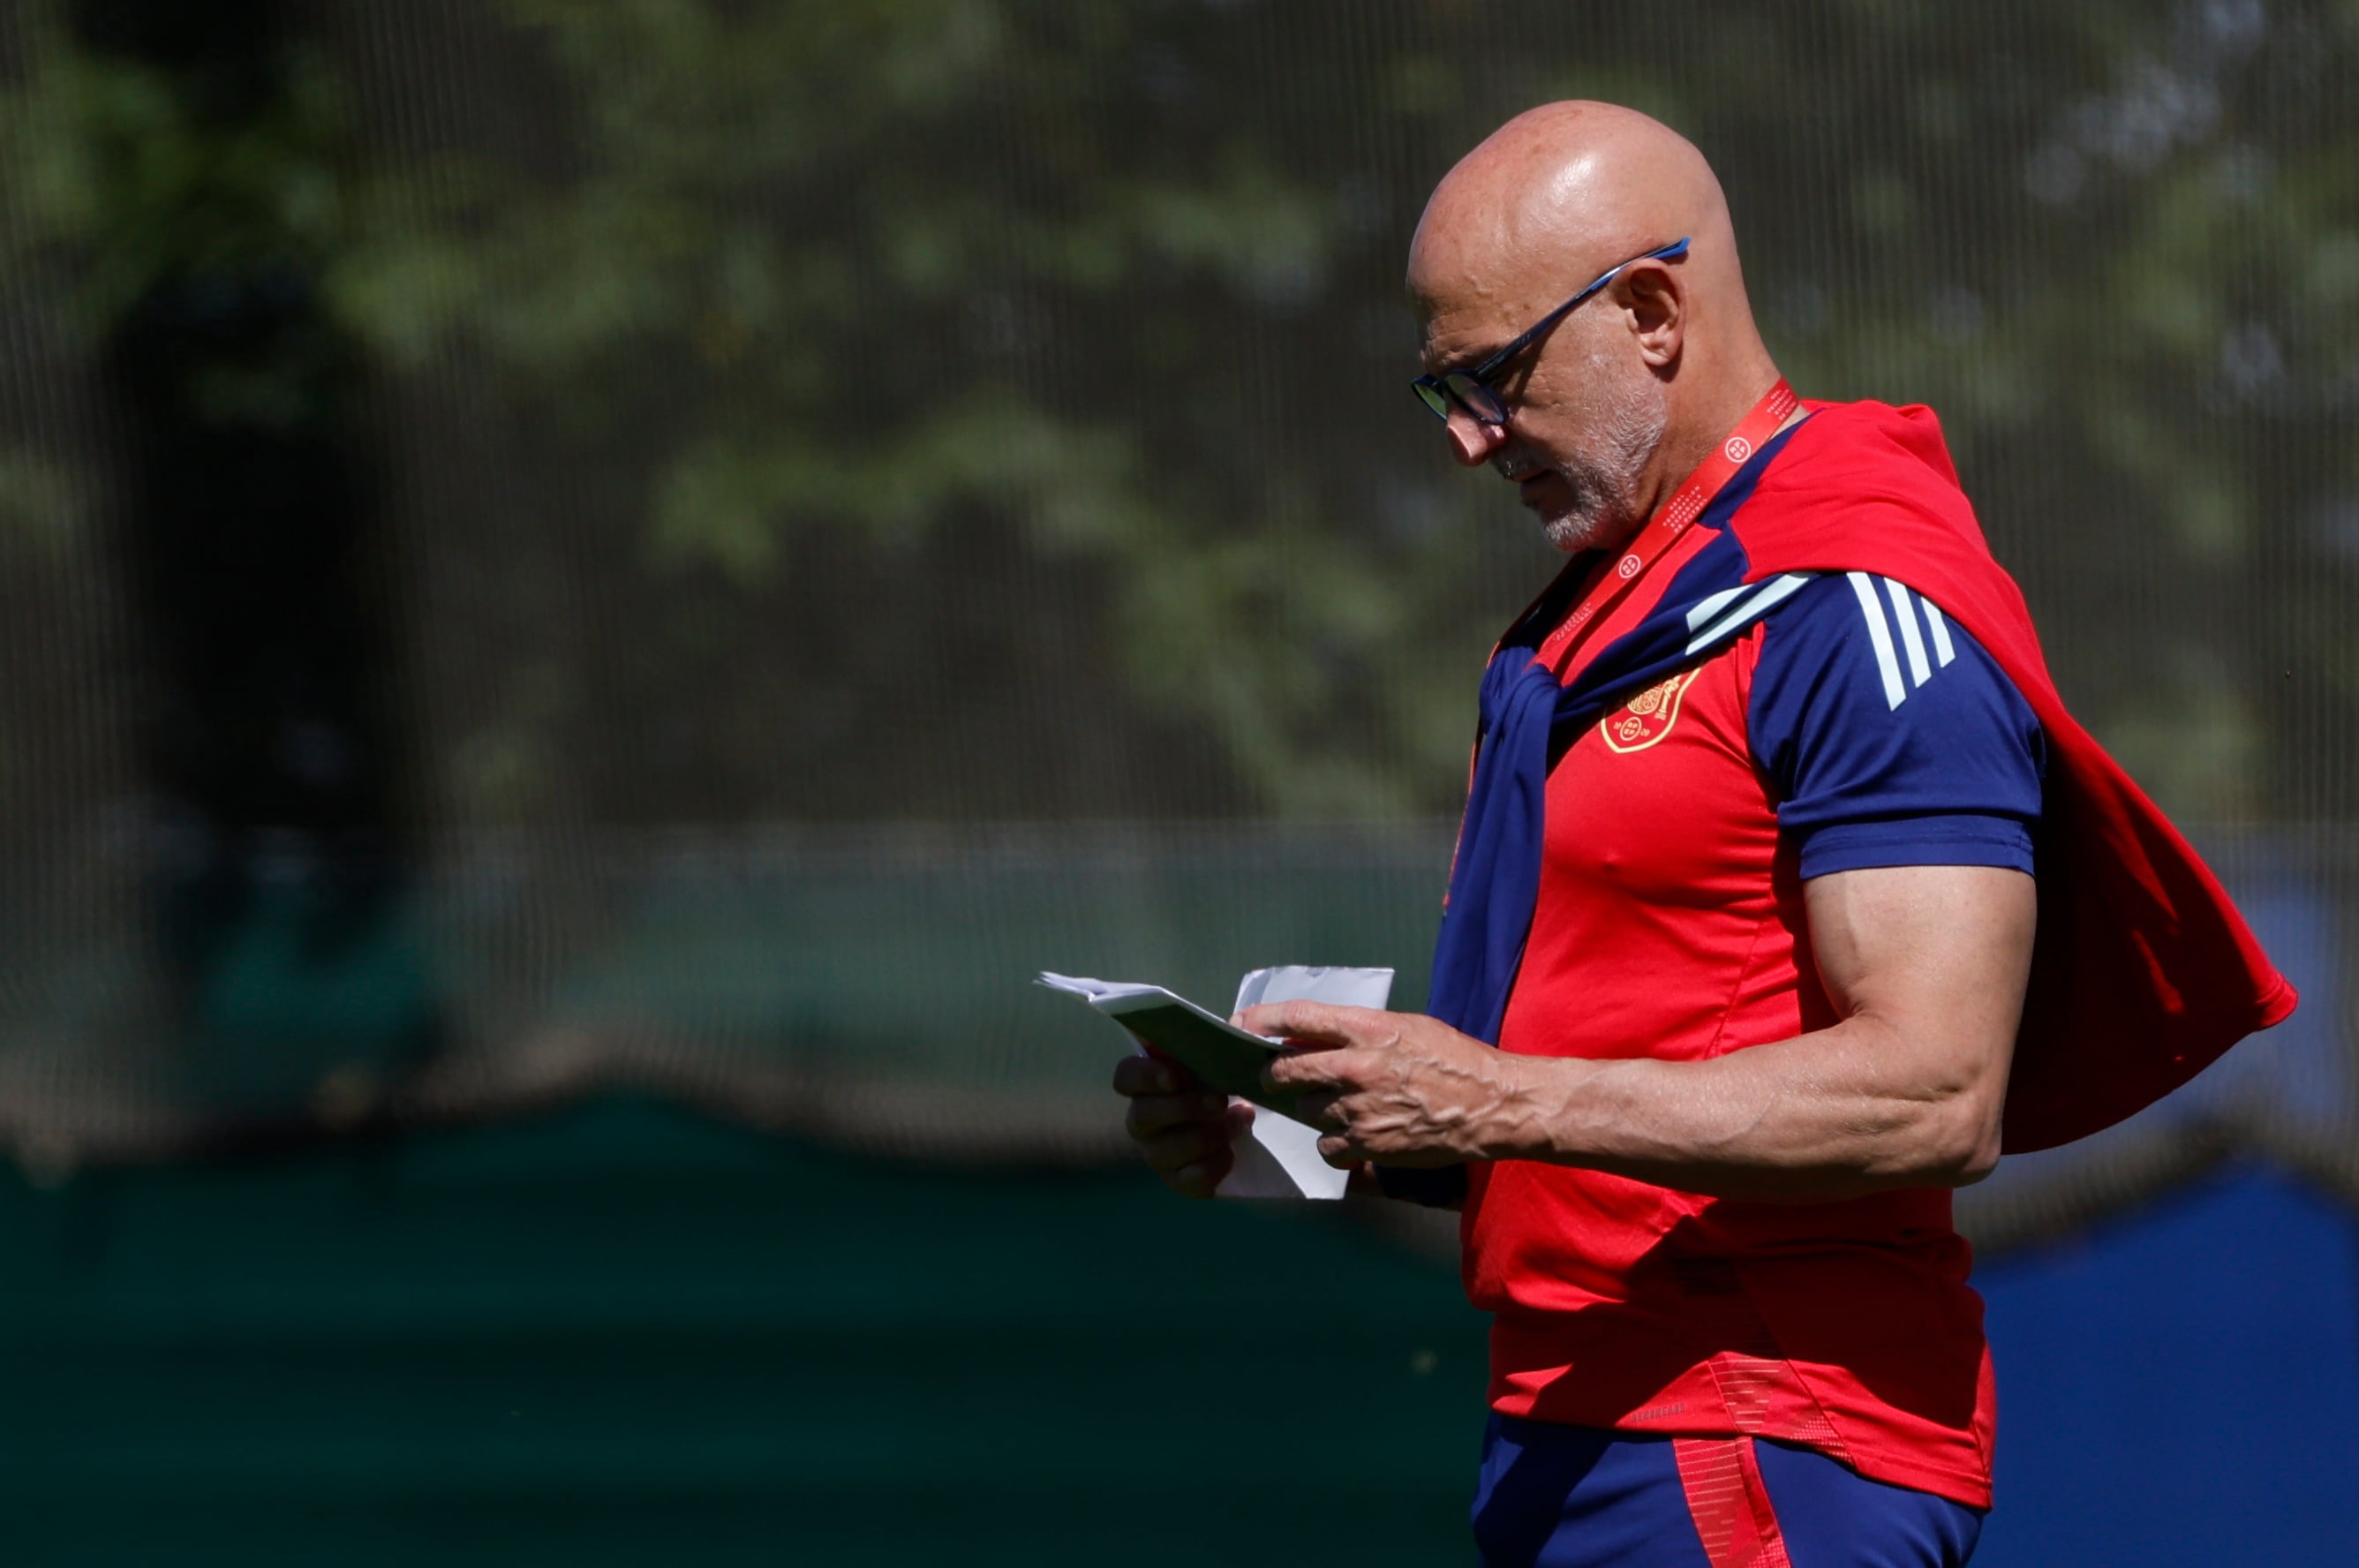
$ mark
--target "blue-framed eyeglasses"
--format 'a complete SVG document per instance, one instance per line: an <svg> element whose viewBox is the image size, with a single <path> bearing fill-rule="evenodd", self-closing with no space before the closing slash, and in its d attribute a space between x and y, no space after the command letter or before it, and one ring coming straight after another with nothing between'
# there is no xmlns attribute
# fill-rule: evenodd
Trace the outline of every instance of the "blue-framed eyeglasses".
<svg viewBox="0 0 2359 1568"><path fill-rule="evenodd" d="M1472 370L1417 376L1411 386L1419 397L1439 419L1448 421L1453 402L1483 423L1504 426L1507 418L1507 407L1489 383L1502 369L1544 336L1572 310L1601 290L1629 266L1649 259L1676 260L1687 254L1690 237L1683 237L1673 243L1644 253L1613 267Z"/></svg>

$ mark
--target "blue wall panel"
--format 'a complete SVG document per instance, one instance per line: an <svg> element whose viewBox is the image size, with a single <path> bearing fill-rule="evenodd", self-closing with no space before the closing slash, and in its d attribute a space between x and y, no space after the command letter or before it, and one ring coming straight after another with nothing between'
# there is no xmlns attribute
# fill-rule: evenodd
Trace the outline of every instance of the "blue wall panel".
<svg viewBox="0 0 2359 1568"><path fill-rule="evenodd" d="M2070 1243L2016 1254L1979 1270L2001 1385L1997 1502L1976 1568L2129 1566L2359 1563L2352 1517L2359 1460L2359 1229L2342 1208L2282 1175L2245 1169L2185 1192Z"/></svg>

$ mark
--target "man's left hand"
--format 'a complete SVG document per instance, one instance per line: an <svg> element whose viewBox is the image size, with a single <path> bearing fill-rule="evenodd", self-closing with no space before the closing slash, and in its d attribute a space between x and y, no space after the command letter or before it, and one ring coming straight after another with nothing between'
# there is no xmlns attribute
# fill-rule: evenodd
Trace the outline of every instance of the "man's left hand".
<svg viewBox="0 0 2359 1568"><path fill-rule="evenodd" d="M1300 1049L1275 1060L1263 1073L1266 1085L1297 1093L1299 1119L1326 1131L1318 1147L1323 1160L1341 1167L1369 1159L1397 1166L1442 1166L1493 1156L1515 1127L1528 1120L1533 1111L1524 1060L1511 1057L1430 1017L1292 1000L1248 1008L1235 1021L1251 1033L1284 1039Z"/></svg>

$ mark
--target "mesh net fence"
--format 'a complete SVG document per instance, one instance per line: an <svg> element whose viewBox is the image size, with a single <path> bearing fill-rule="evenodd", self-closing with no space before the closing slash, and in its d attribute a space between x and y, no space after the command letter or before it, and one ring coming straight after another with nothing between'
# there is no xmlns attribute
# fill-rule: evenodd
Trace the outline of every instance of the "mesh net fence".
<svg viewBox="0 0 2359 1568"><path fill-rule="evenodd" d="M1531 4L687 0L623 6L389 0L328 9L24 0L0 18L0 1132L36 1171L497 1115L604 1083L649 1084L735 1116L927 1160L1119 1159L1103 1025L1024 984L1036 968L1161 980L1212 1000L1267 962L1391 963L1419 1002L1484 648L1555 564L1490 475L1456 473L1402 384L1415 367L1401 258L1426 192L1460 153L1516 109L1566 95L1631 103L1691 135L1723 174L1770 346L1805 395L1932 404L2001 560L2026 587L2067 702L2212 855L2306 1004L2180 1096L2099 1140L2009 1163L1961 1208L1991 1244L2065 1227L2243 1148L2259 1148L2359 1200L2344 926L2359 887L2354 591L2359 585L2357 12L2328 3L1560 5Z"/></svg>

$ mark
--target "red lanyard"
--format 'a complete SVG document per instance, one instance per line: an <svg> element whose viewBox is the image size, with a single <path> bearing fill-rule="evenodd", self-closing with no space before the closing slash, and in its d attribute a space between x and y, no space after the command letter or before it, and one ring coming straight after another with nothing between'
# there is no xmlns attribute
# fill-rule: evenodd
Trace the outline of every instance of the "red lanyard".
<svg viewBox="0 0 2359 1568"><path fill-rule="evenodd" d="M1780 379L1672 495L1616 562L1598 566L1586 597L1561 621L1536 650L1535 660L1562 672L1575 638L1623 596L1651 563L1684 533L1734 474L1785 424L1799 405L1788 382Z"/></svg>

